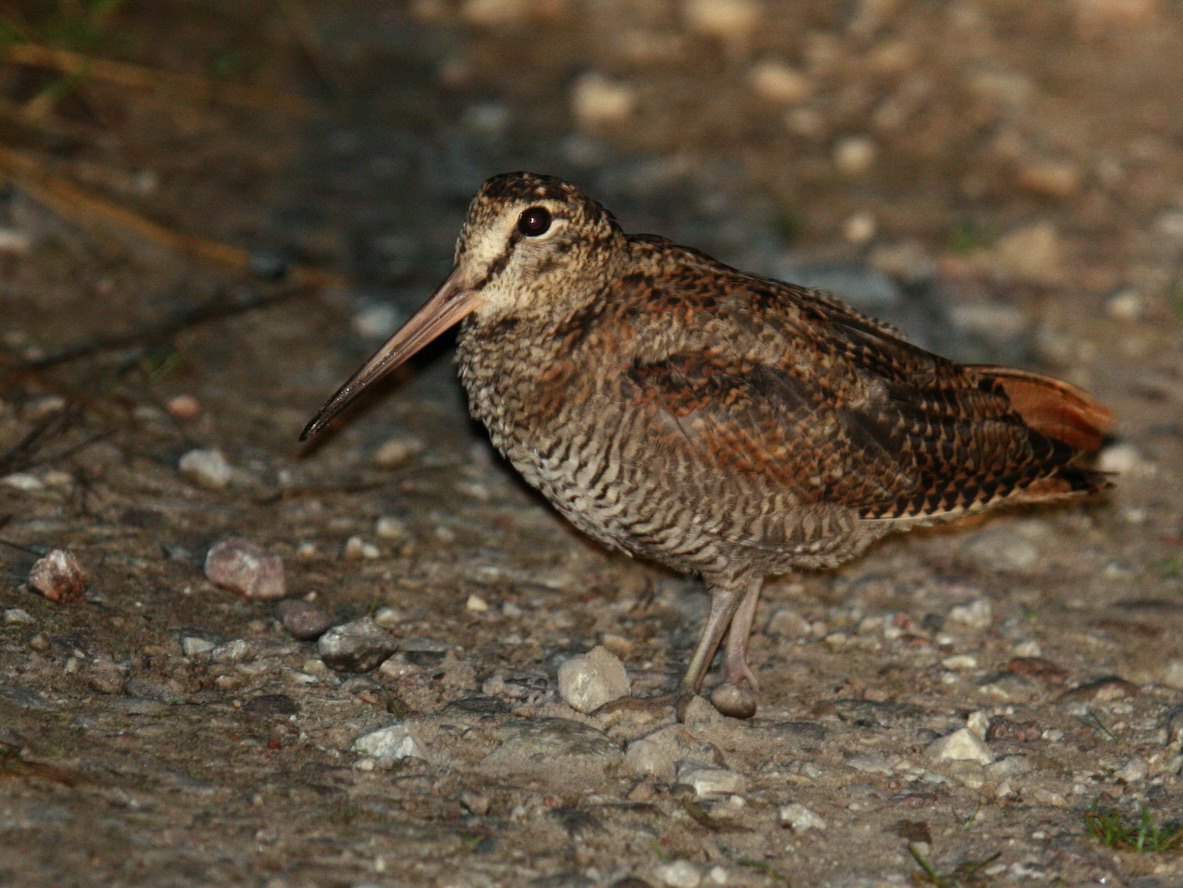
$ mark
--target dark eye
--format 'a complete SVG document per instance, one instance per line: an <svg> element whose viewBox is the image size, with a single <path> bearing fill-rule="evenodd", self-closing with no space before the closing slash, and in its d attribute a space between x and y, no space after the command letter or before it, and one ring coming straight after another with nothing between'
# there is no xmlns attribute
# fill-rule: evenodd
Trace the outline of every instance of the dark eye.
<svg viewBox="0 0 1183 888"><path fill-rule="evenodd" d="M545 207L531 207L522 212L517 226L520 233L529 237L537 237L547 232L551 226L552 218L550 213Z"/></svg>

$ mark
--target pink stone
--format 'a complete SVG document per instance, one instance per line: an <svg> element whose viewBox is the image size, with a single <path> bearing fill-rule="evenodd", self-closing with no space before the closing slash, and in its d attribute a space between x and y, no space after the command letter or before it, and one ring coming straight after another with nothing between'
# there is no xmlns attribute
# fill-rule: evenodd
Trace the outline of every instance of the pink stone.
<svg viewBox="0 0 1183 888"><path fill-rule="evenodd" d="M267 553L262 547L250 540L239 537L231 537L214 544L207 554L205 565L206 576L217 585L241 595L247 599L268 600L283 598L286 593L283 562L279 556Z"/></svg>

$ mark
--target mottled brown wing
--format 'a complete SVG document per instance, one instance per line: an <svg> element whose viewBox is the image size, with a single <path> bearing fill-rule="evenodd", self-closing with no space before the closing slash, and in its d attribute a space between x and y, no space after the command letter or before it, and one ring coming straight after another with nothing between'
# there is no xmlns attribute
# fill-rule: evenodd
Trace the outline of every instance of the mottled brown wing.
<svg viewBox="0 0 1183 888"><path fill-rule="evenodd" d="M675 352L659 360L633 363L626 382L636 403L654 411L655 428L664 430L667 446L684 448L706 471L751 476L793 494L801 503L824 502L848 506L867 519L923 518L951 514L986 504L1046 481L1046 495L1078 488L1072 482L1051 482L1076 453L1071 447L1033 431L1011 405L1005 389L996 380L901 341L889 329L866 320L852 310L838 311L828 302L805 299L752 327L762 334L747 340L730 325L718 332L719 347Z"/></svg>
<svg viewBox="0 0 1183 888"><path fill-rule="evenodd" d="M801 503L825 502L863 504L892 502L917 486L918 478L894 456L891 430L859 411L838 405L839 393L777 367L748 362L737 362L722 353L679 353L659 362L635 365L628 376L634 405L653 412L663 445L685 452L707 472L754 477L773 488L792 493Z"/></svg>

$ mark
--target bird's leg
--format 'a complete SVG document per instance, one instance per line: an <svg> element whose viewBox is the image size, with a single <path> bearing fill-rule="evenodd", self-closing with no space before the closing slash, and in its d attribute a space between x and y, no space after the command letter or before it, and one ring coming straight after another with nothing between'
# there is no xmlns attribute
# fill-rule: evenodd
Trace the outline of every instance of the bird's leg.
<svg viewBox="0 0 1183 888"><path fill-rule="evenodd" d="M681 683L683 687L695 693L701 690L710 663L724 635L731 623L746 594L745 579L741 577L703 577L711 599L709 613L697 644ZM759 587L757 578L757 592Z"/></svg>
<svg viewBox="0 0 1183 888"><path fill-rule="evenodd" d="M711 608L685 672L675 692L642 698L627 696L608 702L592 714L613 716L629 709L646 709L650 711L673 706L675 716L681 721L687 703L702 690L707 671L725 633L729 637L723 656L724 682L711 693L711 702L719 712L740 719L751 718L756 712L756 696L751 692L756 686L756 677L748 666L748 637L764 577L750 573L703 578L711 598Z"/></svg>
<svg viewBox="0 0 1183 888"><path fill-rule="evenodd" d="M746 634L750 628L752 615L762 582L762 577L742 574L703 578L711 598L708 616L688 666L676 690L653 697L623 697L600 706L593 714L604 716L614 715L627 710L657 710L672 706L678 721L682 720L686 705L701 689L711 661L724 635L737 617L737 608L740 612L744 641L740 646L739 657L746 671ZM750 704L719 705L712 694L712 703L724 714L748 717L755 712L754 698L750 691L739 688L728 667L726 688L733 688L741 695L746 694L745 702L750 700ZM749 672L742 677L754 683L754 679ZM725 666L731 662L731 654L725 654ZM733 647L729 640L728 651Z"/></svg>
<svg viewBox="0 0 1183 888"><path fill-rule="evenodd" d="M724 651L724 682L711 692L710 701L721 713L738 718L749 718L756 713L756 701L754 691L758 689L758 681L748 665L748 642L757 603L764 579L761 575L746 574L721 582L707 582L713 594L711 613L694 657L697 658L707 644L702 672L695 676L698 683L696 689L701 687L705 667L720 641L723 630L727 630L727 639ZM693 659L684 682L689 682L697 660ZM716 606L720 612L716 623Z"/></svg>
<svg viewBox="0 0 1183 888"><path fill-rule="evenodd" d="M728 632L724 654L724 674L726 683L738 685L742 681L746 681L755 692L760 690L759 682L748 663L748 647L755 611L763 584L762 581L749 586L735 613Z"/></svg>

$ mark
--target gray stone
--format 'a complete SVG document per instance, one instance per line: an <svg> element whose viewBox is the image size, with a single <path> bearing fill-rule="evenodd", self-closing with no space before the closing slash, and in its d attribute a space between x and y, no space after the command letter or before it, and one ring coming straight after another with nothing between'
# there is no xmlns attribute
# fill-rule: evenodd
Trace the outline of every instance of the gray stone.
<svg viewBox="0 0 1183 888"><path fill-rule="evenodd" d="M554 781L577 780L590 775L602 776L607 769L620 763L624 757L620 748L601 732L583 723L561 718L516 719L501 725L498 730L503 743L482 761L483 768L494 772L527 774Z"/></svg>
<svg viewBox="0 0 1183 888"><path fill-rule="evenodd" d="M339 671L366 672L376 667L399 648L398 640L375 624L371 618L368 617L334 627L319 637L318 650L321 657L328 666Z"/></svg>
<svg viewBox="0 0 1183 888"><path fill-rule="evenodd" d="M10 685L0 685L0 700L23 709L44 711L53 710L56 706L36 691L22 686Z"/></svg>
<svg viewBox="0 0 1183 888"><path fill-rule="evenodd" d="M719 750L710 743L698 739L681 724L665 726L631 742L626 750L625 765L630 772L639 777L647 777L670 783L675 779L678 761L693 760L720 766L723 760Z"/></svg>
<svg viewBox="0 0 1183 888"><path fill-rule="evenodd" d="M184 702L185 696L179 691L162 683L147 678L131 678L124 684L124 691L128 696L143 698L171 705L175 705Z"/></svg>
<svg viewBox="0 0 1183 888"><path fill-rule="evenodd" d="M301 640L313 640L321 636L331 625L331 616L321 607L300 599L292 599L279 602L276 608L276 616L287 631L294 637Z"/></svg>
<svg viewBox="0 0 1183 888"><path fill-rule="evenodd" d="M192 635L183 635L180 642L183 654L188 657L208 654L211 650L217 646L217 642L200 636Z"/></svg>
<svg viewBox="0 0 1183 888"><path fill-rule="evenodd" d="M865 753L851 756L845 760L845 764L853 769L867 773L891 774L894 770L887 758L881 754L873 753Z"/></svg>

